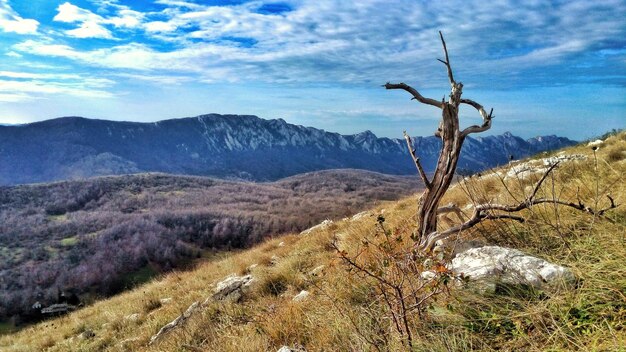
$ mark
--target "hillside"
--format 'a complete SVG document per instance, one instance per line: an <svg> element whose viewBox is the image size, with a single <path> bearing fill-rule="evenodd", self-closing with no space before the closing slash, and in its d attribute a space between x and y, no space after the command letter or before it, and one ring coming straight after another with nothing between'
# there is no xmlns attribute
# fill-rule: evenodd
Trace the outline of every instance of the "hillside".
<svg viewBox="0 0 626 352"><path fill-rule="evenodd" d="M81 296L83 301L90 302L95 297L108 296L173 268L184 268L200 257L210 258L223 251L244 248L274 235L303 230L325 219L337 219L370 207L381 201L397 199L417 190L420 186L414 178L391 176L359 170L333 170L304 174L271 183L235 182L199 177L146 174L93 178L88 180L8 187L0 187L0 322L10 317L17 323L39 318L39 311L30 307L37 302L45 306L56 303L59 293L63 291Z"/></svg>
<svg viewBox="0 0 626 352"><path fill-rule="evenodd" d="M409 243L415 205L415 195L397 202L388 202L371 211L316 229L305 235L295 234L267 241L252 249L202 264L192 271L169 274L126 293L97 303L73 314L42 323L14 334L0 337L0 347L7 351L144 351L275 351L283 345L302 345L307 351L400 350L400 346L385 307L375 303L375 281L358 277L341 261L331 243L339 240L340 249L350 256L361 250L365 238L371 238L380 219L404 243ZM579 200L604 207L608 201L600 196L608 192L619 206L602 218L567 208L548 205L523 212L528 221L521 223L499 221L483 224L462 236L487 243L514 247L570 268L578 278L576 287L538 291L519 291L483 293L454 285L431 301L421 315L412 317L416 350L439 351L461 350L588 351L623 350L626 346L626 272L624 266L626 259L626 207L626 133L608 138L596 153L585 144L552 155L583 155L563 162L540 192L546 196L558 194L559 199ZM445 200L464 206L469 203L468 194L474 199L508 202L522 198L532 180L518 172L525 164L519 163L496 172L464 179L450 190ZM240 303L204 300L212 295L216 284L228 275L250 273L258 281ZM147 348L149 340L161 327L181 314L195 301L206 302L181 325ZM303 289L311 293L305 299L294 302L293 297ZM499 177L516 173L517 177Z"/></svg>
<svg viewBox="0 0 626 352"><path fill-rule="evenodd" d="M208 114L192 118L166 120L153 123L121 122L67 117L16 126L0 126L0 164L12 167L0 167L0 185L55 181L105 175L114 175L145 172L158 172L260 181L271 181L302 173L326 169L353 168L398 175L414 175L414 170L403 139L378 138L370 131L352 135L342 135L314 128L290 124L281 119L266 120L253 116ZM478 171L508 162L510 155L521 158L546 150L551 150L573 144L568 138L548 136L524 140L507 133L500 136L470 138L466 141L459 165L461 169ZM414 141L427 171L434 169L441 140L431 137L415 137Z"/></svg>

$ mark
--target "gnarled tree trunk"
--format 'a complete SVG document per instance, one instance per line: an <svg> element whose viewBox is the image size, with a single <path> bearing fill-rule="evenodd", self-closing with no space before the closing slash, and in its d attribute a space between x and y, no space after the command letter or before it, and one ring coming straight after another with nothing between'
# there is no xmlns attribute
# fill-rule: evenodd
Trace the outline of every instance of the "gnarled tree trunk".
<svg viewBox="0 0 626 352"><path fill-rule="evenodd" d="M410 137L405 132L405 138L411 154L426 188L419 201L418 220L419 249L427 251L431 249L438 237L437 226L437 217L440 201L448 189L454 177L462 146L466 136L471 133L483 132L490 129L493 109L488 115L481 105L471 100L461 99L463 84L454 80L446 46L443 36L439 31L445 55L445 60L439 60L446 66L451 89L448 100L439 101L424 97L415 89L403 83L396 84L388 83L383 86L387 89L402 89L412 94L414 99L424 104L435 106L442 110L442 118L435 135L442 139L442 147L432 180L428 179L414 150ZM467 104L477 109L483 120L482 126L476 125L460 130L458 115L460 104Z"/></svg>

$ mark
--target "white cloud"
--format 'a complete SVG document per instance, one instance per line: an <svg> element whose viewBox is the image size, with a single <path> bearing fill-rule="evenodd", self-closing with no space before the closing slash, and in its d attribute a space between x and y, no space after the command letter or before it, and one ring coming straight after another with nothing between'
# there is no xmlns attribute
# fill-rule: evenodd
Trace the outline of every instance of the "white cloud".
<svg viewBox="0 0 626 352"><path fill-rule="evenodd" d="M17 58L21 58L24 56L14 51L10 51L5 54L5 55L11 57Z"/></svg>
<svg viewBox="0 0 626 352"><path fill-rule="evenodd" d="M51 72L46 73L32 72L0 71L0 101L5 102L17 102L35 99L46 98L52 96L65 96L99 98L111 98L115 96L108 89L114 86L117 82L104 78L96 77L89 74L71 73L72 74Z"/></svg>
<svg viewBox="0 0 626 352"><path fill-rule="evenodd" d="M118 11L118 16L114 17L107 18L104 22L105 23L111 24L119 28L136 28L140 27L145 17L143 13L136 11L131 10L127 8L123 8Z"/></svg>
<svg viewBox="0 0 626 352"><path fill-rule="evenodd" d="M172 32L176 30L178 26L177 24L172 21L168 22L160 21L153 21L145 24L145 27L146 31L151 32Z"/></svg>
<svg viewBox="0 0 626 352"><path fill-rule="evenodd" d="M11 32L19 34L37 34L37 30L39 25L39 22L33 19L26 19L22 18L19 14L12 9L7 0L0 0L0 28L5 32Z"/></svg>
<svg viewBox="0 0 626 352"><path fill-rule="evenodd" d="M132 29L140 26L145 16L143 13L129 9L128 7L116 4L112 2L102 2L101 6L105 7L109 6L115 9L116 15L106 18L90 11L79 7L66 1L57 8L58 14L52 19L55 21L69 23L78 23L79 27L74 29L65 31L67 35L78 38L96 38L113 39L114 37L111 32L105 25L111 25L117 28L123 28Z"/></svg>
<svg viewBox="0 0 626 352"><path fill-rule="evenodd" d="M67 80L74 80L82 78L80 75L72 74L60 74L52 73L54 74L42 73L16 72L9 71L0 71L0 77L10 78L25 79L44 79Z"/></svg>
<svg viewBox="0 0 626 352"><path fill-rule="evenodd" d="M92 66L143 71L163 71L169 74L196 73L198 81L214 82L221 79L230 81L251 80L277 82L349 82L363 84L377 83L389 80L415 80L420 87L445 87L446 77L441 65L434 59L442 55L437 30L441 29L446 35L454 69L467 86L515 85L524 84L528 70L554 66L564 62L575 63L590 51L611 49L626 33L620 19L609 14L626 12L626 2L610 0L605 5L579 1L552 5L539 2L521 4L508 0L474 6L453 1L442 4L414 2L372 0L353 2L335 0L321 1L289 1L293 10L277 14L259 13L258 9L265 1L256 1L230 6L210 6L176 0L160 0L156 2L169 7L159 13L140 13L114 1L97 0L104 10L97 14L66 2L60 6L55 20L78 24L78 28L67 31L68 35L83 38L97 37L111 39L118 36L119 30L135 31L135 35L168 42L158 46L134 42L116 43L87 51L50 41L27 41L14 46L15 51L47 56L65 57ZM563 70L574 66L565 64Z"/></svg>
<svg viewBox="0 0 626 352"><path fill-rule="evenodd" d="M55 21L70 23L80 22L93 21L97 22L103 20L101 16L95 14L88 10L83 9L68 2L63 3L57 7L58 14L52 19Z"/></svg>
<svg viewBox="0 0 626 352"><path fill-rule="evenodd" d="M35 99L36 98L32 96L27 94L4 93L3 93L0 92L0 102L7 103L11 103L27 101Z"/></svg>
<svg viewBox="0 0 626 352"><path fill-rule="evenodd" d="M95 22L83 22L80 27L75 29L66 31L67 34L73 37L80 38L97 38L112 39L113 37L110 31L102 26Z"/></svg>
<svg viewBox="0 0 626 352"><path fill-rule="evenodd" d="M78 23L79 27L74 29L65 31L67 35L78 38L97 38L112 39L113 37L110 31L101 25L104 21L104 18L88 10L83 9L68 2L65 2L57 7L58 14L52 19L55 21L69 23Z"/></svg>

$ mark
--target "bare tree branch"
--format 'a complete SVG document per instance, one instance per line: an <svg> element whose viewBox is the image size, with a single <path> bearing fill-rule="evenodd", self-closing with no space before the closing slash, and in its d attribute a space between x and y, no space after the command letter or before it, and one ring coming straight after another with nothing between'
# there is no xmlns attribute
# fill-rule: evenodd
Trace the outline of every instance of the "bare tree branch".
<svg viewBox="0 0 626 352"><path fill-rule="evenodd" d="M476 133L483 132L487 130L491 127L491 121L494 117L492 108L489 114L487 114L482 105L470 99L463 98L459 102L472 106L477 109L483 119L483 124L480 126L476 125L470 126L463 130L462 134L463 138L471 133Z"/></svg>
<svg viewBox="0 0 626 352"><path fill-rule="evenodd" d="M419 174L423 181L426 187L426 188L430 189L431 188L431 184L427 177L425 172L420 162L419 156L418 158L413 147L412 141L410 136L404 131L403 133L410 153L413 160L418 170Z"/></svg>
<svg viewBox="0 0 626 352"><path fill-rule="evenodd" d="M547 170L536 184L531 194L523 201L514 205L492 204L481 204L476 206L470 219L463 223L440 232L433 232L419 245L422 249L427 250L433 247L437 240L448 238L451 235L456 234L473 227L484 220L508 219L520 222L525 222L524 218L520 216L509 214L523 210L539 204L547 203L556 204L573 208L593 215L602 217L611 222L611 220L604 217L604 213L609 210L617 207L612 197L608 196L610 202L609 206L600 210L597 210L587 206L579 200L578 203L569 202L556 199L540 198L535 198L540 186L559 163L555 163ZM493 211L500 211L506 214L490 213ZM442 212L453 211L443 207Z"/></svg>
<svg viewBox="0 0 626 352"><path fill-rule="evenodd" d="M451 203L445 206L437 208L437 215L440 215L453 212L458 217L460 221L464 221L463 214L461 210L456 204Z"/></svg>
<svg viewBox="0 0 626 352"><path fill-rule="evenodd" d="M453 88L456 84L455 79L454 81L452 70L450 64L449 57L446 44L443 35L441 31L439 31L441 41L443 46L445 57L445 61L444 61L440 59L437 60L441 62L446 66L449 80Z"/></svg>
<svg viewBox="0 0 626 352"><path fill-rule="evenodd" d="M443 108L442 103L434 99L428 98L423 97L419 92L410 86L404 83L395 84L387 82L383 87L389 90L392 89L402 89L408 92L413 95L413 99L417 100L421 103L434 106L439 108Z"/></svg>

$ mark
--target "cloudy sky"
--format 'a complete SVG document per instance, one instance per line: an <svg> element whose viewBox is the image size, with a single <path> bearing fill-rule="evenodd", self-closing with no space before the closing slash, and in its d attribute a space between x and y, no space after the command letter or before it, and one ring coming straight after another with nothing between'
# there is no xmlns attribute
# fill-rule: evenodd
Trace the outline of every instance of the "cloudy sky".
<svg viewBox="0 0 626 352"><path fill-rule="evenodd" d="M410 101L406 91L385 91L380 84L403 81L415 87L425 96L440 99L450 91L444 66L435 59L443 57L437 30L444 31L456 80L465 83L464 96L495 110L492 134L507 131L526 137L553 133L579 139L588 138L614 128L626 128L626 0L568 1L498 1L336 0L240 1L194 0L68 0L0 0L0 123L15 124L71 115L115 120L150 121L212 113L253 114L265 118L283 118L289 122L350 134L368 129L380 136L400 137L404 129L415 135L431 135L439 117L437 109ZM461 111L463 125L478 122L479 115L470 108Z"/></svg>

